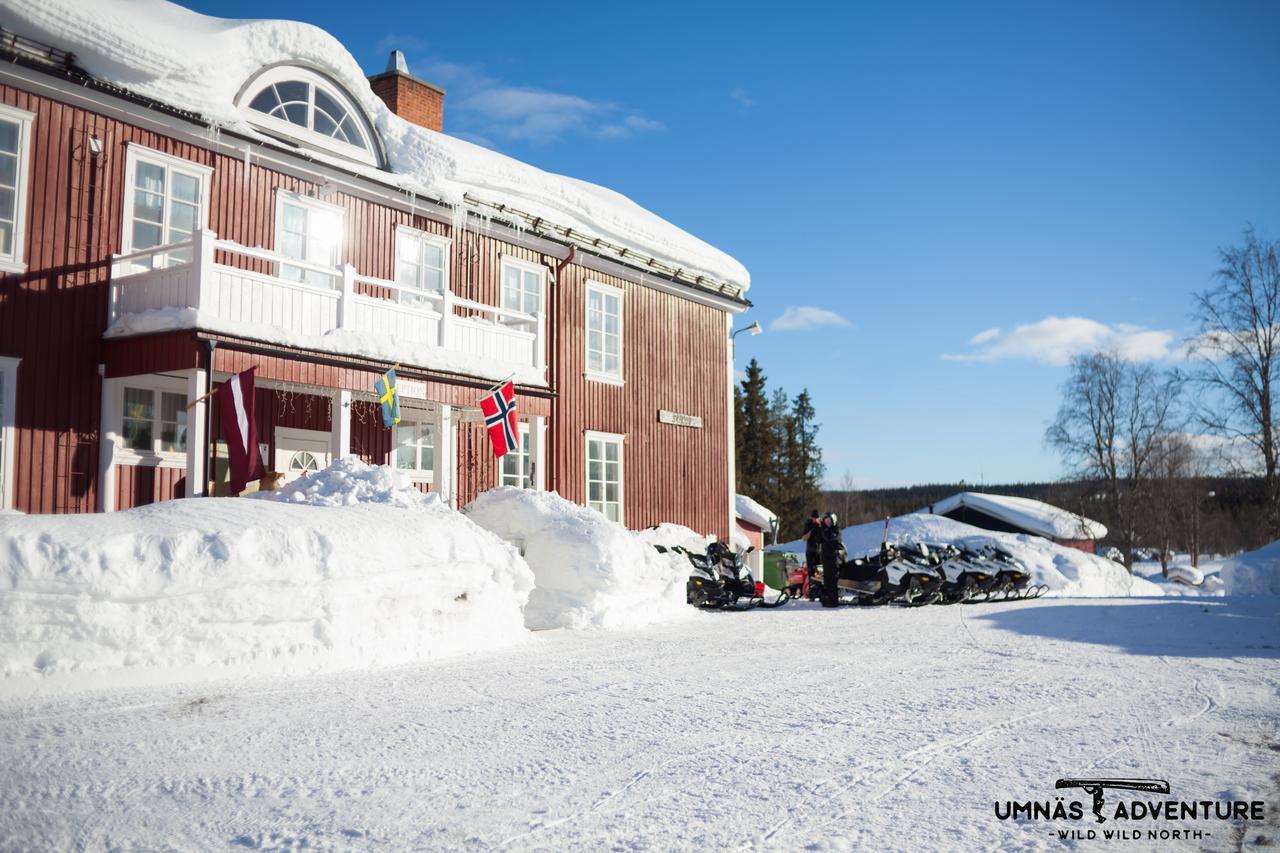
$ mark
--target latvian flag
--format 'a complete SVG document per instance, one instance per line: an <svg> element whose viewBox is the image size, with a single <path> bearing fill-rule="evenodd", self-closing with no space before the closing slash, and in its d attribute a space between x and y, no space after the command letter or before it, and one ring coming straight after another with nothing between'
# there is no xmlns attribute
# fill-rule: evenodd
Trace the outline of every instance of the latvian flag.
<svg viewBox="0 0 1280 853"><path fill-rule="evenodd" d="M480 405L485 418L486 427L493 446L495 457L500 458L508 453L519 449L519 434L517 416L517 404L512 381L507 381L496 390L481 400Z"/></svg>
<svg viewBox="0 0 1280 853"><path fill-rule="evenodd" d="M242 492L249 481L260 479L266 473L258 445L254 411L255 388L254 377L255 368L251 368L229 378L220 389L220 411L223 434L226 439L230 460L230 490L234 495Z"/></svg>

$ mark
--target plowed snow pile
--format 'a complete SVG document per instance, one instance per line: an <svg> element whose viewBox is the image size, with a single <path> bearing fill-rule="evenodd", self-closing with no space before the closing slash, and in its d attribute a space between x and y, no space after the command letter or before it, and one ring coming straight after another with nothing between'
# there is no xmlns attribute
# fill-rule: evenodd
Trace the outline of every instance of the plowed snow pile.
<svg viewBox="0 0 1280 853"><path fill-rule="evenodd" d="M1280 595L1280 540L1257 550L1233 557L1224 564L1221 571L1225 594L1230 595Z"/></svg>
<svg viewBox="0 0 1280 853"><path fill-rule="evenodd" d="M531 629L564 628L578 629L631 627L688 616L694 611L686 605L687 561L665 558L641 538L593 510L572 503L553 493L503 487L480 494L464 511L471 520L501 538L519 546L536 579L525 613L525 625Z"/></svg>
<svg viewBox="0 0 1280 853"><path fill-rule="evenodd" d="M978 549L992 542L1015 556L1029 569L1034 583L1048 585L1053 594L1067 596L1158 596L1163 594L1158 586L1142 578L1131 576L1123 566L1107 559L1055 544L1050 540L1030 535L992 532L937 515L914 513L890 519L888 535L891 542L923 542L931 544L961 544ZM843 529L843 541L851 557L879 551L884 535L884 522L874 522ZM805 544L799 540L777 547L781 550L803 553Z"/></svg>
<svg viewBox="0 0 1280 853"><path fill-rule="evenodd" d="M240 675L285 674L392 665L518 642L527 637L521 613L534 579L517 552L435 499L420 495L386 466L372 467L348 458L276 495L284 500L206 499L175 500L128 511L97 515L5 517L0 530L0 695Z"/></svg>

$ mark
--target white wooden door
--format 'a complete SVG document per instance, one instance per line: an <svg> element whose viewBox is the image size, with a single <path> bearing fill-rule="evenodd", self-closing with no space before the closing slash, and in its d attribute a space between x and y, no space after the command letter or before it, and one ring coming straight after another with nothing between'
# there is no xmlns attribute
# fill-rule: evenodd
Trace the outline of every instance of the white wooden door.
<svg viewBox="0 0 1280 853"><path fill-rule="evenodd" d="M331 446L330 437L327 432L284 428L276 428L274 469L284 474L285 482L290 482L304 475L309 475L328 466L331 460Z"/></svg>

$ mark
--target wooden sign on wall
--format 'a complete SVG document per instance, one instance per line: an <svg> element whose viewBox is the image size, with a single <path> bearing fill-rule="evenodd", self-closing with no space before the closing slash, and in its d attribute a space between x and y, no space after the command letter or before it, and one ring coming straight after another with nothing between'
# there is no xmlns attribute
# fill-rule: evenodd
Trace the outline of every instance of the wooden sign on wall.
<svg viewBox="0 0 1280 853"><path fill-rule="evenodd" d="M658 421L662 423L699 429L703 428L703 422L700 416L679 413L660 409L658 412Z"/></svg>

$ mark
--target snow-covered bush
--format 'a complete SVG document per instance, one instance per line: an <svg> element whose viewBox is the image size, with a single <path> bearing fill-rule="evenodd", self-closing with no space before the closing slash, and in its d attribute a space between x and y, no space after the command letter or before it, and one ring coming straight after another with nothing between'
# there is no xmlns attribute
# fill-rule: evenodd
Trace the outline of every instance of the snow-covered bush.
<svg viewBox="0 0 1280 853"><path fill-rule="evenodd" d="M938 515L916 513L891 518L888 533L890 541L965 545L976 549L994 543L1018 559L1029 569L1034 584L1047 584L1053 594L1068 596L1157 596L1163 594L1158 586L1142 578L1131 576L1124 566L1102 557L1059 545L1047 539L1032 535L1002 533L985 530ZM843 529L843 538L849 554L854 556L875 552L880 548L885 529L883 522L874 522ZM777 548L803 554L805 544L798 540Z"/></svg>
<svg viewBox="0 0 1280 853"><path fill-rule="evenodd" d="M1233 557L1224 564L1221 573L1226 595L1280 595L1280 540L1257 550Z"/></svg>
<svg viewBox="0 0 1280 853"><path fill-rule="evenodd" d="M525 625L534 629L561 627L577 629L630 627L685 616L691 611L686 604L687 560L663 557L643 539L597 512L570 502L553 493L502 487L481 494L464 511L473 522L520 548L536 579L525 613Z"/></svg>
<svg viewBox="0 0 1280 853"><path fill-rule="evenodd" d="M340 463L275 496L285 500L183 499L105 515L7 517L0 533L0 695L28 691L252 674L290 674L399 664L521 641L527 637L522 613L534 578L516 551L441 502L393 485L389 468ZM294 503L300 493L324 505L318 506ZM351 494L363 494L373 502L349 502Z"/></svg>

